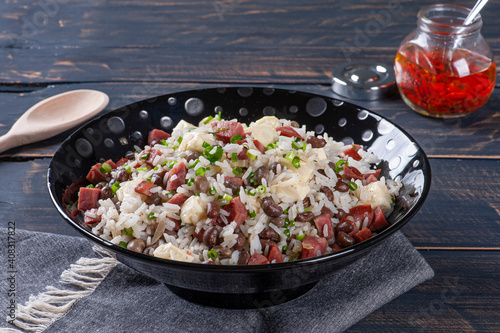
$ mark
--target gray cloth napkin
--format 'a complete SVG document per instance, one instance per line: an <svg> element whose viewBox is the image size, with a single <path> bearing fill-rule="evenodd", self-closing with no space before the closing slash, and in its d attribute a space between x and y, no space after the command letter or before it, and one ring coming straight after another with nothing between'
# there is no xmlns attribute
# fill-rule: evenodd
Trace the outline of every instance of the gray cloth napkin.
<svg viewBox="0 0 500 333"><path fill-rule="evenodd" d="M216 332L342 332L381 306L426 280L433 277L434 273L432 269L400 231L396 233L355 263L323 279L310 291L297 299L272 307L254 310L235 310L214 308L191 303L175 295L164 285L94 251L91 242L82 238L19 230L10 239L6 228L0 228L1 249L0 260L2 267L0 312L6 320L0 323L0 332L24 332L28 331L63 332ZM18 326L8 323L10 301L23 310L15 315ZM88 273L88 267L95 268L95 273Z"/></svg>

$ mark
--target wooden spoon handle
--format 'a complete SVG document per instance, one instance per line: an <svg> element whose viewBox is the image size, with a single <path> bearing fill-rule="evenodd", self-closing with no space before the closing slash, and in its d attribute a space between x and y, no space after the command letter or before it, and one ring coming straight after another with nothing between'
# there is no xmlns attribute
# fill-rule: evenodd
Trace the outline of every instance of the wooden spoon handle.
<svg viewBox="0 0 500 333"><path fill-rule="evenodd" d="M17 140L19 139L14 136L8 133L0 137L0 153L1 153L10 149L18 146L22 144Z"/></svg>

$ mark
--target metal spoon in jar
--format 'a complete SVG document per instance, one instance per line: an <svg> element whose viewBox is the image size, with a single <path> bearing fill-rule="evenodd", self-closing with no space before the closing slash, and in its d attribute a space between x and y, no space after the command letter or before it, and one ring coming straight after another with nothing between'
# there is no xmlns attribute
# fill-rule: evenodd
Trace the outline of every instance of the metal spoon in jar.
<svg viewBox="0 0 500 333"><path fill-rule="evenodd" d="M99 91L81 89L62 93L43 100L32 107L21 116L14 124L8 133L0 137L0 153L12 148L46 139L61 133L93 117L103 110L109 102L109 98L106 94Z"/></svg>
<svg viewBox="0 0 500 333"><path fill-rule="evenodd" d="M485 6L488 1L489 0L478 0L473 8L468 15L464 22L464 25L467 25L471 24L482 9Z"/></svg>

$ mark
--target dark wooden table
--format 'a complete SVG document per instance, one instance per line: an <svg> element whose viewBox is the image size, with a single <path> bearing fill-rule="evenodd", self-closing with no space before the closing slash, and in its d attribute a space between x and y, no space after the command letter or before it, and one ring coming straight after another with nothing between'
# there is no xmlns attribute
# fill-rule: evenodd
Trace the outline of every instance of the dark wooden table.
<svg viewBox="0 0 500 333"><path fill-rule="evenodd" d="M291 88L332 96L329 83L332 67L348 60L375 60L392 64L399 43L415 26L418 9L429 1L350 0L268 1L231 0L193 1L44 0L38 1L0 1L0 134L4 134L21 114L38 101L61 92L82 88L99 89L110 96L111 101L105 112L137 100L181 90L214 86L253 85ZM373 313L351 328L348 332L500 332L500 86L498 82L491 98L481 110L465 118L447 121L425 118L411 111L399 97L373 102L355 102L382 115L403 127L420 143L430 158L433 175L432 189L424 207L402 231L436 271L435 278L420 285ZM79 236L59 215L51 203L46 187L46 171L52 155L69 132L50 139L0 154L0 222L3 228L12 220L18 228ZM483 13L483 32L500 64L500 3L490 2ZM461 1L457 3L471 7L475 1Z"/></svg>

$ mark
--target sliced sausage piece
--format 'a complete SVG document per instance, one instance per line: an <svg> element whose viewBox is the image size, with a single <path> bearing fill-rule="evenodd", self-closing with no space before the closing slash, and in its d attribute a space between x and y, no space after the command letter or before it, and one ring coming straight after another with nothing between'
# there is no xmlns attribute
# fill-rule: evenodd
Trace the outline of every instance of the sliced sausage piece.
<svg viewBox="0 0 500 333"><path fill-rule="evenodd" d="M272 245L269 251L268 257L268 261L271 263L279 263L283 262L283 257L279 248L277 244L273 244L275 245Z"/></svg>
<svg viewBox="0 0 500 333"><path fill-rule="evenodd" d="M167 203L181 206L189 197L181 193L177 193L171 198L167 201Z"/></svg>
<svg viewBox="0 0 500 333"><path fill-rule="evenodd" d="M331 218L329 214L322 214L324 215L314 216L313 220L318 230L318 234L322 237L327 238L325 239L330 239L334 237L334 232L332 223ZM326 224L327 228L327 234L324 234L325 226Z"/></svg>
<svg viewBox="0 0 500 333"><path fill-rule="evenodd" d="M92 224L96 223L101 222L101 215L98 215L97 212L97 208L94 208L90 210L91 213L95 215L96 216L90 216L86 214L84 217L84 223L87 224Z"/></svg>
<svg viewBox="0 0 500 333"><path fill-rule="evenodd" d="M299 258L302 259L315 257L321 255L325 253L328 245L328 242L326 238L320 237L309 236L305 236L302 242L302 250Z"/></svg>
<svg viewBox="0 0 500 333"><path fill-rule="evenodd" d="M116 167L122 166L123 165L129 162L129 159L128 159L124 157L122 158L116 163Z"/></svg>
<svg viewBox="0 0 500 333"><path fill-rule="evenodd" d="M153 195L152 194L150 190L153 188L154 184L153 182L149 181L143 181L137 185L134 189L135 192L144 195L149 196Z"/></svg>
<svg viewBox="0 0 500 333"><path fill-rule="evenodd" d="M234 136L239 134L244 138L245 134L243 127L239 122L231 121L218 121L211 123L212 128L217 139L222 141L225 143L230 143L230 139Z"/></svg>
<svg viewBox="0 0 500 333"><path fill-rule="evenodd" d="M243 185L243 179L235 177L227 176L225 176L224 179L226 180L230 180L236 182L241 186Z"/></svg>
<svg viewBox="0 0 500 333"><path fill-rule="evenodd" d="M293 128L289 126L283 126L281 127L277 127L276 130L277 132L281 132L281 135L289 137L296 137L302 139L303 139L301 135Z"/></svg>
<svg viewBox="0 0 500 333"><path fill-rule="evenodd" d="M158 150L154 149L149 149L144 151L139 155L139 158L146 163L150 165L153 165L153 162L156 157L157 156L161 156L162 154L162 152Z"/></svg>
<svg viewBox="0 0 500 333"><path fill-rule="evenodd" d="M344 151L343 153L345 157L350 157L357 161L361 160L362 158L359 154L357 150L353 147Z"/></svg>
<svg viewBox="0 0 500 333"><path fill-rule="evenodd" d="M249 265L268 264L269 262L267 258L261 254L257 252L255 252L249 259L247 264Z"/></svg>
<svg viewBox="0 0 500 333"><path fill-rule="evenodd" d="M237 223L237 227L239 227L245 220L248 216L248 213L243 203L241 202L240 197L236 197L231 200L229 204L224 207L224 210L228 212L227 220L228 220L230 224L233 220Z"/></svg>
<svg viewBox="0 0 500 333"><path fill-rule="evenodd" d="M265 154L266 150L264 145L259 141L255 139L253 140L252 140L257 149L263 154Z"/></svg>
<svg viewBox="0 0 500 333"><path fill-rule="evenodd" d="M345 164L344 163L343 168L344 174L347 179L357 179L361 180L364 179L363 175L358 169L354 167L350 167Z"/></svg>
<svg viewBox="0 0 500 333"><path fill-rule="evenodd" d="M148 145L152 146L152 143L156 144L162 140L165 140L169 138L170 136L170 134L158 129L154 129L148 133Z"/></svg>
<svg viewBox="0 0 500 333"><path fill-rule="evenodd" d="M380 207L377 207L374 212L374 217L372 223L368 225L368 228L372 231L377 231L382 230L389 226L389 223L388 223L382 210Z"/></svg>
<svg viewBox="0 0 500 333"><path fill-rule="evenodd" d="M248 149L245 147L243 147L241 151L237 154L237 159L240 160L248 160L249 158L247 154Z"/></svg>
<svg viewBox="0 0 500 333"><path fill-rule="evenodd" d="M103 165L100 163L98 163L93 166L92 167L86 177L87 180L91 183L95 185L101 182L105 182L106 178L105 174L100 171L101 166Z"/></svg>
<svg viewBox="0 0 500 333"><path fill-rule="evenodd" d="M369 228L365 228L363 229L354 235L354 239L355 239L357 243L361 242L370 238L374 236L373 235Z"/></svg>
<svg viewBox="0 0 500 333"><path fill-rule="evenodd" d="M93 208L97 208L97 204L100 197L101 190L96 188L89 188L83 187L79 189L78 210L88 210Z"/></svg>
<svg viewBox="0 0 500 333"><path fill-rule="evenodd" d="M173 168L169 171L167 178L167 183L166 190L169 191L173 190L175 191L180 186L185 183L186 176L187 172L187 169L183 161L179 163L175 164ZM175 175L176 177L173 176Z"/></svg>
<svg viewBox="0 0 500 333"><path fill-rule="evenodd" d="M365 220L365 218L368 218L368 222L367 225L371 225L374 215L374 213L371 207L371 205L367 204L369 205L361 205L351 208L348 215L352 217L354 220L354 222L360 222L362 225Z"/></svg>

